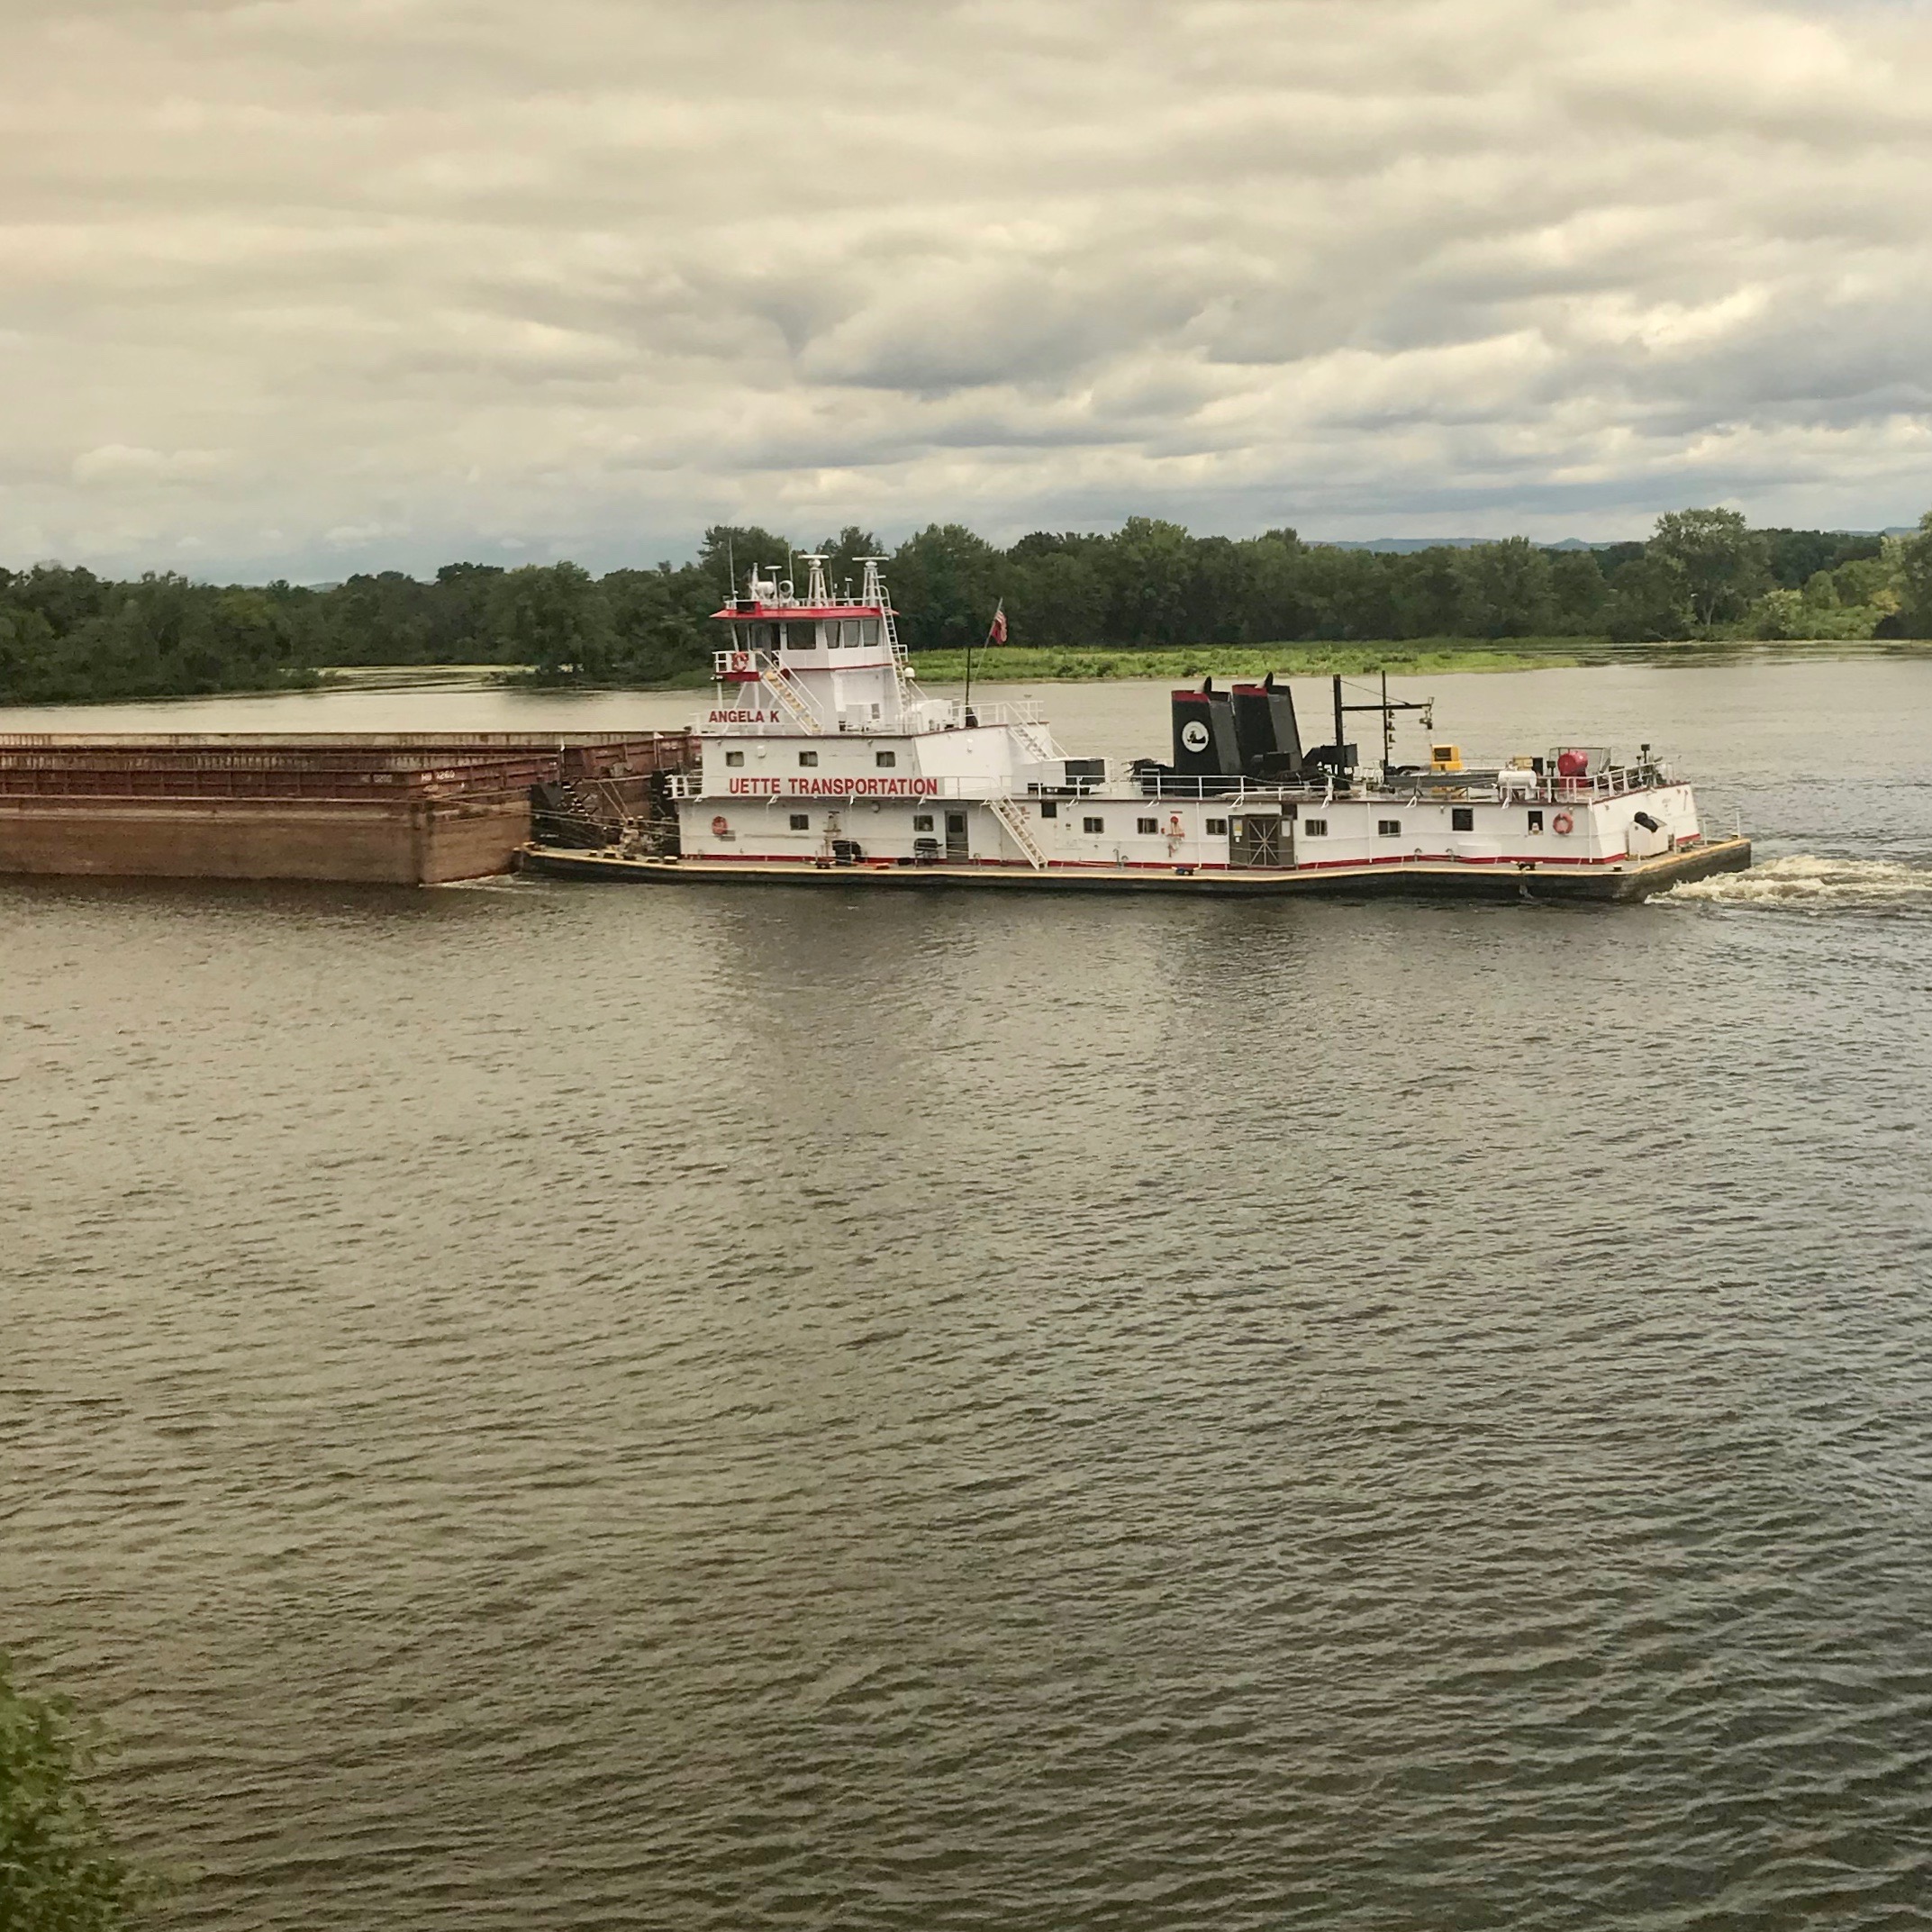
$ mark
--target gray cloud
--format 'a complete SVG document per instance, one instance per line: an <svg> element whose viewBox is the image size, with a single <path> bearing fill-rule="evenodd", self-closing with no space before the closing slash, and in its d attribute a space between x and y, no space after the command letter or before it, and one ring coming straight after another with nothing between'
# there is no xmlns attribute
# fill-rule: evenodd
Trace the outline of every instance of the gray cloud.
<svg viewBox="0 0 1932 1932"><path fill-rule="evenodd" d="M990 0L910 7L880 0L559 0L539 14L504 0L259 0L249 5L95 5L84 14L17 0L0 120L15 167L0 204L0 558L299 573L564 549L599 565L682 552L707 521L742 516L813 534L855 519L888 531L956 516L996 534L1154 511L1209 529L1634 531L1667 505L1726 499L1766 520L1891 522L1932 502L1932 384L1921 322L1932 288L1932 24L1920 9L1721 0Z"/></svg>

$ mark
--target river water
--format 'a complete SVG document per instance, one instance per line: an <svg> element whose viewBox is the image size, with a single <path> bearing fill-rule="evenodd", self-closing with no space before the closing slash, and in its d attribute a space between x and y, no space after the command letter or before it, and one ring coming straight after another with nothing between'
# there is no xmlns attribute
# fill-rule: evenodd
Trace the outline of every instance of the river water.
<svg viewBox="0 0 1932 1932"><path fill-rule="evenodd" d="M123 1740L107 1792L134 1846L188 1873L178 1920L201 1928L1120 1928L1889 1927L1924 1922L1932 1889L1932 661L1873 659L1436 678L1439 733L1491 750L1652 739L1760 836L1761 870L1642 907L978 899L504 884L440 891L0 881L0 1636L26 1681L75 1691ZM671 722L692 700L431 693L0 717L0 729ZM1071 748L1158 749L1165 694L1130 685L1048 693Z"/></svg>

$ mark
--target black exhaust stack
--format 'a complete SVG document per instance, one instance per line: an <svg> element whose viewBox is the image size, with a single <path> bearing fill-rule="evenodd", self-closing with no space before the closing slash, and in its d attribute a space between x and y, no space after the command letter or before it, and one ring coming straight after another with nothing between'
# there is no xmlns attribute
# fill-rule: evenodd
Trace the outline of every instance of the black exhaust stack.
<svg viewBox="0 0 1932 1932"><path fill-rule="evenodd" d="M1248 777L1293 778L1301 775L1303 758L1293 695L1285 685L1277 686L1272 672L1263 684L1236 685L1232 694L1232 714L1237 737L1240 772Z"/></svg>
<svg viewBox="0 0 1932 1932"><path fill-rule="evenodd" d="M1188 777L1210 777L1238 775L1242 767L1229 694L1214 691L1211 676L1199 692L1190 689L1172 693L1173 751L1175 774Z"/></svg>

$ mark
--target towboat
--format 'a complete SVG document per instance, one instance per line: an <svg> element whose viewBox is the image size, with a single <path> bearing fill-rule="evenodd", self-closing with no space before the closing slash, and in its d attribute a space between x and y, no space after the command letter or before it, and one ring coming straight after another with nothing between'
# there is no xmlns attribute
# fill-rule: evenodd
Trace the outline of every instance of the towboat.
<svg viewBox="0 0 1932 1932"><path fill-rule="evenodd" d="M525 869L554 875L612 881L1220 893L1414 892L1629 901L1752 861L1748 838L1706 836L1692 789L1646 747L1625 759L1601 747L1565 745L1488 765L1465 763L1457 745L1432 741L1427 766L1392 763L1395 712L1429 708L1386 694L1357 703L1333 680L1330 741L1305 747L1293 691L1284 678L1174 691L1170 758L1127 764L1066 753L1034 705L927 695L914 678L876 558L863 559L859 584L828 585L824 556L804 555L805 585L757 567L716 617L729 642L715 653L713 698L694 724L694 765L667 778L667 821L631 819L585 843L541 836L522 850ZM1380 714L1383 757L1370 765L1347 738L1350 713Z"/></svg>

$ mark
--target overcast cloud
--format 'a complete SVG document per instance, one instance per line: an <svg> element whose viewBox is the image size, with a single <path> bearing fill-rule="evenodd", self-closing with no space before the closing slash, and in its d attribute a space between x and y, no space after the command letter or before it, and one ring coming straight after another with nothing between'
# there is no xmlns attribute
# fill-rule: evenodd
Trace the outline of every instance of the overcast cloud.
<svg viewBox="0 0 1932 1932"><path fill-rule="evenodd" d="M574 556L599 567L688 554L705 522L757 520L809 539L856 520L887 534L956 518L998 537L1155 512L1232 534L1289 522L1313 535L1638 533L1660 508L1727 501L1759 520L1867 527L1906 521L1932 503L1932 22L1917 7L1723 0L982 0L964 5L878 0L271 0L230 6L13 1L0 95L8 164L0 207L0 558L334 577L358 567Z"/></svg>

